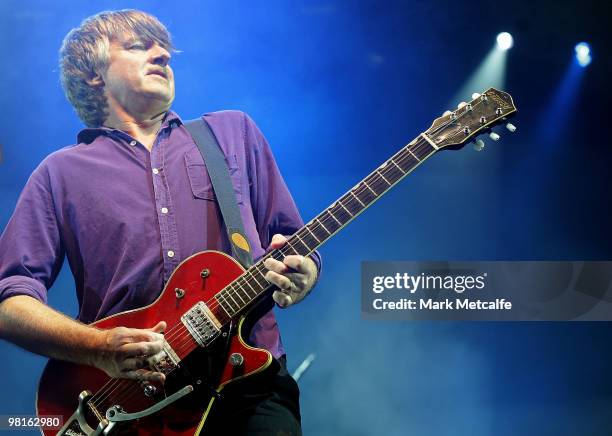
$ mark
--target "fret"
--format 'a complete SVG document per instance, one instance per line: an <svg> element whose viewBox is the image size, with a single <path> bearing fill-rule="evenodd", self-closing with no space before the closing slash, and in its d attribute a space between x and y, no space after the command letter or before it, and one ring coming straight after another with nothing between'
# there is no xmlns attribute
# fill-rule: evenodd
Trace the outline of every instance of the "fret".
<svg viewBox="0 0 612 436"><path fill-rule="evenodd" d="M222 301L224 309L228 314L229 316L233 316L237 311L239 307L236 303L232 304L226 289L217 294L217 299L220 303L220 305ZM222 298L222 300L219 299Z"/></svg>
<svg viewBox="0 0 612 436"><path fill-rule="evenodd" d="M352 192L354 191L350 191L350 193L361 205L361 206L365 208L367 206Z"/></svg>
<svg viewBox="0 0 612 436"><path fill-rule="evenodd" d="M257 283L260 288L257 292L258 295L270 286L270 282L265 278L265 274L266 274L268 270L263 263L263 259L248 270L252 272L251 273L252 277L254 277ZM257 277L261 278L264 281L262 285Z"/></svg>
<svg viewBox="0 0 612 436"><path fill-rule="evenodd" d="M247 276L243 276L242 279L245 284L257 295L257 291L253 288L246 277ZM247 298L250 296L248 295L250 294L246 293Z"/></svg>
<svg viewBox="0 0 612 436"><path fill-rule="evenodd" d="M416 159L418 159L416 160L420 162L422 160L420 159L412 152L413 151L409 149L411 148L407 148L407 151Z"/></svg>
<svg viewBox="0 0 612 436"><path fill-rule="evenodd" d="M399 170L394 166L393 165L389 165L385 167L384 174L384 175L386 179L391 185L392 186L402 179L405 174L403 171Z"/></svg>
<svg viewBox="0 0 612 436"><path fill-rule="evenodd" d="M329 236L329 232L326 231L326 230L314 225L310 225L309 228L310 231L313 232L319 242L319 245L323 243Z"/></svg>
<svg viewBox="0 0 612 436"><path fill-rule="evenodd" d="M319 240L312 235L310 230L303 227L296 233L302 241L307 248L308 246L308 252L312 251L315 248L320 245Z"/></svg>
<svg viewBox="0 0 612 436"><path fill-rule="evenodd" d="M294 254L299 255L301 254L293 245L291 242L292 241L288 241L286 245L282 247L283 249L290 248L292 251L293 249ZM283 256L287 256L283 253L282 252Z"/></svg>
<svg viewBox="0 0 612 436"><path fill-rule="evenodd" d="M402 161L404 162L400 162L403 168L408 172L412 170L420 161L416 158L410 153L409 152L404 154L404 156L402 156Z"/></svg>
<svg viewBox="0 0 612 436"><path fill-rule="evenodd" d="M260 264L256 264L251 268L247 271L255 281L260 288L262 288L266 287L269 282L264 278L266 277L262 277L262 272L257 269ZM254 271L260 274L258 275L263 278L264 282L264 284L261 283L258 278L253 272ZM259 293L260 291L256 292Z"/></svg>
<svg viewBox="0 0 612 436"><path fill-rule="evenodd" d="M335 204L333 209L334 213L334 217L335 215L337 217L339 221L343 223L342 226L343 226L348 222L351 220L352 216L347 210L340 205L339 204Z"/></svg>
<svg viewBox="0 0 612 436"><path fill-rule="evenodd" d="M417 156L421 161L427 158L437 150L434 146L433 149L430 145L424 142L419 143L421 144L415 144L414 154L418 155Z"/></svg>
<svg viewBox="0 0 612 436"><path fill-rule="evenodd" d="M231 318L233 315L233 314L229 312L231 311L227 309L225 305L226 302L218 297L219 293L215 298L217 301L220 307L224 310L227 315L227 316ZM231 304L230 307L231 309Z"/></svg>
<svg viewBox="0 0 612 436"><path fill-rule="evenodd" d="M425 133L421 133L421 135L420 136L424 138L435 150L438 150L439 148Z"/></svg>
<svg viewBox="0 0 612 436"><path fill-rule="evenodd" d="M335 217L331 211L331 208L327 210L327 211L332 218L337 222L340 227L342 227L342 223Z"/></svg>
<svg viewBox="0 0 612 436"><path fill-rule="evenodd" d="M393 184L387 180L383 175L382 172L377 169L375 172L377 174L390 186Z"/></svg>
<svg viewBox="0 0 612 436"><path fill-rule="evenodd" d="M240 283L241 279L239 279L234 282L234 283L237 288L238 289L233 289L234 293L241 301L243 305L246 303L240 291L243 291L245 295L246 293ZM248 299L248 293L247 296L247 301Z"/></svg>
<svg viewBox="0 0 612 436"><path fill-rule="evenodd" d="M350 216L351 217L355 216L352 214L351 213L344 205L344 203L343 205L340 199L337 203L337 204L341 204L339 205L346 210L346 211Z"/></svg>
<svg viewBox="0 0 612 436"><path fill-rule="evenodd" d="M294 235L307 250L308 252L312 250L309 245L306 244L302 239L299 234L299 232L296 232Z"/></svg>
<svg viewBox="0 0 612 436"><path fill-rule="evenodd" d="M365 186L361 184L354 190L357 194L357 191L359 197L364 203L368 205L374 202L378 197L377 195L373 194L371 190L366 187L363 187Z"/></svg>
<svg viewBox="0 0 612 436"><path fill-rule="evenodd" d="M317 218L316 218L313 220L320 224L323 229L330 235L333 233L331 232L330 232L324 224Z"/></svg>
<svg viewBox="0 0 612 436"><path fill-rule="evenodd" d="M318 243L319 244L321 244L321 239L320 241L317 237L311 230L308 226L305 226L305 227L308 231L315 239Z"/></svg>
<svg viewBox="0 0 612 436"><path fill-rule="evenodd" d="M364 178L363 183L377 198L378 196L378 195L368 184L365 180Z"/></svg>
<svg viewBox="0 0 612 436"><path fill-rule="evenodd" d="M231 305L230 301L229 300L230 298L233 301L238 309L239 311L240 307L240 306L233 297L231 293L230 292L226 290L225 293L229 298L229 299L226 298L226 301ZM233 310L233 307L232 308Z"/></svg>
<svg viewBox="0 0 612 436"><path fill-rule="evenodd" d="M406 172L393 160L395 159L390 159L390 163L391 161L395 166L396 167L404 174L406 174Z"/></svg>

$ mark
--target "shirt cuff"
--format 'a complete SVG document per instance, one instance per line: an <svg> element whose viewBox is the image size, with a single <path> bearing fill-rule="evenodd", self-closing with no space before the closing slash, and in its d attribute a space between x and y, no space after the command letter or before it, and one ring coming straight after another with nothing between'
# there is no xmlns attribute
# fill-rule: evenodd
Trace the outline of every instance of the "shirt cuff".
<svg viewBox="0 0 612 436"><path fill-rule="evenodd" d="M42 283L35 279L29 277L17 275L4 278L5 279L0 280L0 303L11 297L19 295L26 295L36 299L46 304L47 302L47 289Z"/></svg>

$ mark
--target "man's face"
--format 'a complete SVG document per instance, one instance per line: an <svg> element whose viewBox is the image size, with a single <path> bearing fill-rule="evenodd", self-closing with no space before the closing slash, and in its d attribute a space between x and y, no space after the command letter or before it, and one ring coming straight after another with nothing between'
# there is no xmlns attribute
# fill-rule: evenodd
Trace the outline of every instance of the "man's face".
<svg viewBox="0 0 612 436"><path fill-rule="evenodd" d="M111 110L124 111L133 114L141 113L155 115L168 110L174 98L175 93L173 72L168 63L171 57L168 51L154 42L147 42L130 37L126 37L111 41L110 46L108 67L106 71L101 74L104 84L108 103Z"/></svg>

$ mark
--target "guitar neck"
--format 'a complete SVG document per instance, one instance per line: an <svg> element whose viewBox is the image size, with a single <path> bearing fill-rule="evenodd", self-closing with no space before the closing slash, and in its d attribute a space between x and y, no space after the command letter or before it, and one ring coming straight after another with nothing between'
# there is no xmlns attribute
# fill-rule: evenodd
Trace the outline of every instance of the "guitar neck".
<svg viewBox="0 0 612 436"><path fill-rule="evenodd" d="M270 257L281 260L288 255L309 255L343 228L413 170L422 162L435 153L438 149L429 137L424 133L401 149L326 209L288 238L286 245L269 253L251 267L241 276L217 294L216 298L227 314L233 318L271 287L265 276L267 269L263 264L264 260Z"/></svg>

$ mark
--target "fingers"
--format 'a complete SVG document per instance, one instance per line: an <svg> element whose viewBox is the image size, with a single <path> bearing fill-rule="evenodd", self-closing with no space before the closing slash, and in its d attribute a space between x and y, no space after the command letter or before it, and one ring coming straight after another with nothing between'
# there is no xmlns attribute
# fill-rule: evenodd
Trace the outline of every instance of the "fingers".
<svg viewBox="0 0 612 436"><path fill-rule="evenodd" d="M289 306L293 303L292 297L289 295L279 291L275 291L272 296L273 300L277 303L279 307L284 308L288 307Z"/></svg>
<svg viewBox="0 0 612 436"><path fill-rule="evenodd" d="M123 361L123 371L140 369L144 369L149 367L149 358L144 355L139 355L139 356L127 358Z"/></svg>
<svg viewBox="0 0 612 436"><path fill-rule="evenodd" d="M284 258L282 262L273 258L269 258L264 261L264 265L268 270L273 271L280 274L285 274L290 272L307 273L308 269L305 262L305 258L303 256L295 255L289 255Z"/></svg>
<svg viewBox="0 0 612 436"><path fill-rule="evenodd" d="M274 234L272 238L270 245L270 249L276 249L280 248L285 245L287 241L286 237L280 234Z"/></svg>
<svg viewBox="0 0 612 436"><path fill-rule="evenodd" d="M150 329L139 329L120 327L114 329L109 333L108 340L108 344L112 346L118 346L125 344L139 342L150 342L163 340L163 335ZM158 328L159 324L153 328Z"/></svg>
<svg viewBox="0 0 612 436"><path fill-rule="evenodd" d="M163 383L165 380L165 375L161 373L147 370L145 369L134 369L136 370L126 371L122 372L122 378L130 379L135 380L142 380L152 382L156 382Z"/></svg>
<svg viewBox="0 0 612 436"><path fill-rule="evenodd" d="M156 333L160 333L164 332L167 326L166 322L162 321L159 321L157 325L152 328L146 330Z"/></svg>
<svg viewBox="0 0 612 436"><path fill-rule="evenodd" d="M268 271L265 276L266 280L275 285L285 292L290 292L296 290L296 286L290 278L284 275L279 274L272 271Z"/></svg>
<svg viewBox="0 0 612 436"><path fill-rule="evenodd" d="M156 354L163 350L163 341L155 341L153 342L140 342L125 344L120 347L117 351L128 357L139 356L151 356Z"/></svg>

